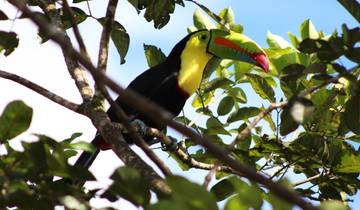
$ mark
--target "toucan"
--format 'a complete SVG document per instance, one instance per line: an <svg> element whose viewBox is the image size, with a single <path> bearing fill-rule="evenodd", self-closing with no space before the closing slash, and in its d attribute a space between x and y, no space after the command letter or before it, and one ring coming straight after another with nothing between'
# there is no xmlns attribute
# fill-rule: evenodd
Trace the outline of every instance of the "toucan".
<svg viewBox="0 0 360 210"><path fill-rule="evenodd" d="M201 30L189 34L176 44L166 59L161 63L145 71L134 79L126 88L132 90L154 102L176 116L180 113L184 106L186 101L200 86L205 68L209 61L214 57L221 59L230 59L250 63L262 68L265 72L269 72L269 61L263 49L251 39L244 35L236 32L217 29ZM92 152L83 152L74 165L88 168L93 162L100 150L104 150L111 149L104 139L98 133L91 143L96 146L96 151ZM134 120L141 120L146 126L156 128L160 130L165 128L157 124L140 113L136 110L122 102L121 96L115 100L124 110L126 114ZM107 112L110 119L115 122L119 122L116 116L114 108L110 107ZM130 144L134 142L126 135L124 135L125 140ZM144 136L145 141L150 142L154 139L152 137Z"/></svg>

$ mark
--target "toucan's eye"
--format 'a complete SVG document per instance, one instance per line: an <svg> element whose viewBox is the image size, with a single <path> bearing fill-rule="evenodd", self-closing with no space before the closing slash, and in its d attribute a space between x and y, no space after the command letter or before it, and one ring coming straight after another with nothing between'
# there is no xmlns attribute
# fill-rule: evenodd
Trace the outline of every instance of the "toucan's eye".
<svg viewBox="0 0 360 210"><path fill-rule="evenodd" d="M207 39L207 35L206 34L202 34L201 36L200 34L200 40L205 41Z"/></svg>

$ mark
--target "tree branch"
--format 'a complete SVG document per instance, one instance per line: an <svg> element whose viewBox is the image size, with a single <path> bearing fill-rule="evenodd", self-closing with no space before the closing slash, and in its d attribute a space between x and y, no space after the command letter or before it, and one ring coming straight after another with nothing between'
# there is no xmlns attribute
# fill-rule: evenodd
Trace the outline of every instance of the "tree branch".
<svg viewBox="0 0 360 210"><path fill-rule="evenodd" d="M53 24L49 24L46 29L40 28L40 32L43 32L43 34L49 35L53 33L61 33L63 41L67 47L61 47L62 51L69 73L74 80L77 87L83 100L87 102L91 100L93 96L93 92L89 85L89 84L85 75L85 70L79 65L77 61L73 59L71 55L67 51L69 46L73 47L70 39L63 28L63 26L59 12L56 8L55 2L51 1L41 1L42 5L41 7L51 20ZM16 0L9 3L13 4L16 3L19 10L20 10L26 15L30 15L34 16L31 10L28 9L25 3L20 0ZM48 23L49 21L39 17L38 19L39 21ZM28 11L24 12L19 6L27 9ZM88 56L83 56L85 57L89 60Z"/></svg>
<svg viewBox="0 0 360 210"><path fill-rule="evenodd" d="M80 51L80 52L88 57L89 57L88 54L87 50L82 37L79 30L78 26L75 19L74 13L70 6L69 5L67 0L62 0L63 2L63 6L67 11L70 15L70 19L73 31L75 35L75 37L79 45Z"/></svg>
<svg viewBox="0 0 360 210"><path fill-rule="evenodd" d="M41 30L48 33L50 37L72 56L88 69L96 81L101 80L113 90L121 96L124 102L138 110L142 113L159 123L165 125L167 124L182 133L190 137L197 143L208 149L212 154L224 163L240 173L248 179L261 184L267 188L279 197L297 205L306 210L317 210L319 209L303 199L296 193L280 185L273 182L262 175L258 174L254 169L240 163L228 154L227 150L220 148L213 143L187 127L177 122L173 121L174 116L159 106L130 90L126 90L119 86L102 72L97 70L92 64L91 62L78 52L70 45L66 41L63 34L52 31L49 31L49 24L32 13L22 1L16 0L9 0L9 2L13 4L39 26ZM124 140L117 142L117 136L112 135L120 133L113 129L110 120L104 120L98 121L95 116L87 113L89 117L93 120L94 125L99 129L101 133L113 147L115 152L128 161L129 156L125 156L117 153L125 148L130 150L127 145L121 148L120 144L127 144Z"/></svg>
<svg viewBox="0 0 360 210"><path fill-rule="evenodd" d="M24 78L14 74L0 70L0 77L10 80L11 80L28 88L45 97L54 102L71 110L75 112L79 113L79 105L69 101L66 99L32 82Z"/></svg>
<svg viewBox="0 0 360 210"><path fill-rule="evenodd" d="M278 103L273 103L266 109L262 110L250 124L237 135L235 139L228 147L229 151L232 151L234 148L236 144L243 140L248 136L249 136L251 131L259 122L261 120L268 114L275 109L284 107L289 103L285 102L280 102Z"/></svg>

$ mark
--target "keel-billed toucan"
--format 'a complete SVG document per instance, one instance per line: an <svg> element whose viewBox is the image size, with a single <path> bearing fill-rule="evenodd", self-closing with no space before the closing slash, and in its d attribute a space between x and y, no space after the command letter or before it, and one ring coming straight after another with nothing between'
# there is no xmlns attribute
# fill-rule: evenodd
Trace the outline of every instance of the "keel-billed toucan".
<svg viewBox="0 0 360 210"><path fill-rule="evenodd" d="M134 79L127 88L132 90L151 100L164 108L176 116L181 112L186 101L200 86L204 70L210 59L214 56L221 59L229 59L246 62L256 65L263 69L267 73L269 70L269 61L264 51L252 40L242 34L216 29L210 30L202 30L191 33L176 44L165 61L147 70ZM84 152L76 162L75 165L89 168L99 151L109 149L109 147L99 134L92 142L97 148L95 153ZM163 129L151 120L140 114L134 109L128 106L122 102L119 96L116 101L132 119L140 120L150 127L154 127L160 130ZM107 113L112 121L119 122L114 111L113 107L110 107ZM129 143L133 141L125 136L125 140ZM149 142L152 138L144 136L145 140Z"/></svg>

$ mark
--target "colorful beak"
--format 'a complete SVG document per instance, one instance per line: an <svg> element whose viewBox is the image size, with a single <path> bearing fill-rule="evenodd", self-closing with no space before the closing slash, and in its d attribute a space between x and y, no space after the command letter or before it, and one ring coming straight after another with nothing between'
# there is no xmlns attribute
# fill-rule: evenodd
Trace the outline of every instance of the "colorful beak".
<svg viewBox="0 0 360 210"><path fill-rule="evenodd" d="M253 64L260 67L267 73L269 72L269 61L264 51L258 44L246 36L242 34L230 31L230 32L222 30L215 29L210 30L211 38L208 45L208 52L220 58L225 59L230 59L238 61L241 61Z"/></svg>

